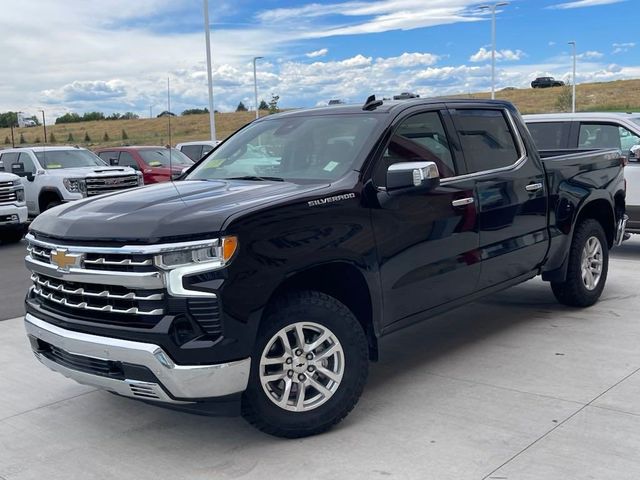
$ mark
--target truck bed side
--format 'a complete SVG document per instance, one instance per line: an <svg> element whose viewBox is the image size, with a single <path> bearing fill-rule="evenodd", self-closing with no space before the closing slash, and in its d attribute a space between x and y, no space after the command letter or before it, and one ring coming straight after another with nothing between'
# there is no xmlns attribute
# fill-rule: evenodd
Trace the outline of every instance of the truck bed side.
<svg viewBox="0 0 640 480"><path fill-rule="evenodd" d="M582 150L562 155L557 155L558 151L539 151L546 173L549 195L549 218L550 248L547 261L543 269L543 279L548 280L561 280L566 270L566 262L573 231L581 216L590 213L602 223L611 247L614 243L617 221L624 215L625 201L624 158L618 149L584 151Z"/></svg>

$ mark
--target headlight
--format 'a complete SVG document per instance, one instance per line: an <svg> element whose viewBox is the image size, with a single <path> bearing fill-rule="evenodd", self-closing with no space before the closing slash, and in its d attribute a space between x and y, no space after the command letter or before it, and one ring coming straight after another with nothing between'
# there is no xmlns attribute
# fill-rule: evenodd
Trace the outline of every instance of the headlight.
<svg viewBox="0 0 640 480"><path fill-rule="evenodd" d="M24 191L22 188L15 191L16 195L16 198L18 202L24 202L25 198Z"/></svg>
<svg viewBox="0 0 640 480"><path fill-rule="evenodd" d="M86 194L86 183L84 179L66 178L62 181L65 187L70 193L77 193Z"/></svg>
<svg viewBox="0 0 640 480"><path fill-rule="evenodd" d="M221 267L228 263L234 255L237 249L238 242L236 236L230 236L219 239L200 242L195 242L191 245L178 247L160 254L155 257L155 261L156 265L163 269L170 270L179 267L196 264L216 263Z"/></svg>

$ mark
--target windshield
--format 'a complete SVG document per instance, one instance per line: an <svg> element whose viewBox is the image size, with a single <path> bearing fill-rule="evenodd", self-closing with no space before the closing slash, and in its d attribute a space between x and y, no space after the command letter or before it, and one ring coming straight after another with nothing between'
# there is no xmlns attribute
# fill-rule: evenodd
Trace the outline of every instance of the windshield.
<svg viewBox="0 0 640 480"><path fill-rule="evenodd" d="M636 117L632 118L632 121L637 124L640 125L640 117Z"/></svg>
<svg viewBox="0 0 640 480"><path fill-rule="evenodd" d="M335 181L350 170L359 167L354 164L365 144L378 124L378 117L374 114L357 114L355 115L336 115L274 118L252 124L240 131L219 147L190 174L186 179L226 179L246 177L269 177L292 181L303 180Z"/></svg>
<svg viewBox="0 0 640 480"><path fill-rule="evenodd" d="M79 167L94 167L96 166L103 167L108 165L97 156L91 152L86 150L72 149L74 150L50 150L35 152L35 154L43 168L48 169L59 169Z"/></svg>
<svg viewBox="0 0 640 480"><path fill-rule="evenodd" d="M170 154L171 156L171 164L182 167L193 165L194 162L188 157L178 150L174 149L163 148L159 149L140 149L138 152L147 166L152 167L169 167L170 163Z"/></svg>

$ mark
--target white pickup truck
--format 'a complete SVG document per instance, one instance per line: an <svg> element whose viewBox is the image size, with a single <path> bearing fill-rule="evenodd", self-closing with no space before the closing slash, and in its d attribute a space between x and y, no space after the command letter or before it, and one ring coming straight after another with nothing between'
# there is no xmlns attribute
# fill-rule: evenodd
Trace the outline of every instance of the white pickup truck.
<svg viewBox="0 0 640 480"><path fill-rule="evenodd" d="M580 151L607 148L618 148L628 157L628 164L625 169L626 188L626 213L630 216L625 230L630 233L640 234L640 113L590 112L573 113L565 113L529 115L523 116L526 124L539 150L547 150L558 155Z"/></svg>
<svg viewBox="0 0 640 480"><path fill-rule="evenodd" d="M26 229L27 221L27 209L25 201L24 189L20 177L0 171L0 241L5 242L16 242L21 239Z"/></svg>
<svg viewBox="0 0 640 480"><path fill-rule="evenodd" d="M139 186L143 184L142 175L129 167L111 167L96 155L88 150L70 146L36 147L8 149L0 151L0 161L5 171L22 177L29 216L33 216L62 203Z"/></svg>

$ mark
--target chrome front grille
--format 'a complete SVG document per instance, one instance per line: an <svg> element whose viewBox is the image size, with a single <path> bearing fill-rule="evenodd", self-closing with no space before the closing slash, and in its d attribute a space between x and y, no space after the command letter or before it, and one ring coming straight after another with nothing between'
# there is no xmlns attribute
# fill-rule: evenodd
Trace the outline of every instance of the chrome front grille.
<svg viewBox="0 0 640 480"><path fill-rule="evenodd" d="M39 301L46 305L67 307L71 309L122 315L133 315L160 316L165 313L163 292L147 292L129 291L123 287L73 283L36 274L30 276L34 284L33 291Z"/></svg>
<svg viewBox="0 0 640 480"><path fill-rule="evenodd" d="M2 203L6 203L13 202L17 201L17 195L16 191L0 191L0 204Z"/></svg>
<svg viewBox="0 0 640 480"><path fill-rule="evenodd" d="M119 191L139 186L138 181L138 175L124 175L126 176L104 177L91 177L86 179L87 196L92 196Z"/></svg>
<svg viewBox="0 0 640 480"><path fill-rule="evenodd" d="M81 267L86 269L128 272L147 272L155 270L153 259L150 255L108 254L84 253L81 262ZM55 249L30 243L27 245L27 251L34 259L44 263L51 264L51 252ZM59 249L64 250L65 246L60 246Z"/></svg>

